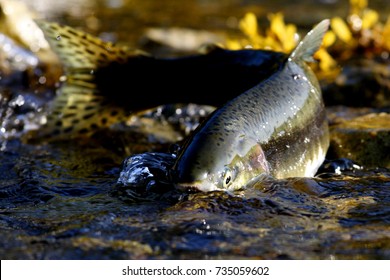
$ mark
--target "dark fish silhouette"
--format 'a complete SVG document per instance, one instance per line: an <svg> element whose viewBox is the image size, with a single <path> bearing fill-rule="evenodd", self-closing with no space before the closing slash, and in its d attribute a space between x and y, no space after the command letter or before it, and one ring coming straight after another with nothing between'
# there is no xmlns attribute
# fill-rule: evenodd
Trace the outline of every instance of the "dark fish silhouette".
<svg viewBox="0 0 390 280"><path fill-rule="evenodd" d="M163 104L180 103L192 103L219 106L249 89L279 70L287 57L286 54L271 51L251 50L232 51L216 48L208 53L176 58L156 58L137 50L130 50L116 46L73 28L43 21L37 21L53 50L58 54L64 66L66 79L52 105L47 124L38 131L38 135L44 136L48 139L59 137L75 137L88 135L99 129L127 119L131 114Z"/></svg>

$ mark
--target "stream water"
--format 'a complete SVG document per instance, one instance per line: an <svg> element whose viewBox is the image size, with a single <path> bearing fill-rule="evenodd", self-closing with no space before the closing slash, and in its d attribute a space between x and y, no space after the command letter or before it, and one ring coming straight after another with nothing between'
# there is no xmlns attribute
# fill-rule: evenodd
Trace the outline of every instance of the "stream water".
<svg viewBox="0 0 390 280"><path fill-rule="evenodd" d="M138 129L124 133L120 130L101 135L99 141L86 141L74 140L50 143L43 142L25 143L19 138L27 124L36 126L36 119L42 117L44 104L54 97L54 83L25 84L23 72L17 72L0 80L0 105L2 137L0 141L0 259L390 259L390 170L379 167L350 170L337 174L331 170L325 170L313 178L293 178L282 180L267 179L239 192L182 193L173 189L160 173L172 164L172 155L166 152L172 149L172 140L192 129L209 107L166 107L170 114L165 118L152 114L145 119L152 120L152 131L164 127L165 135L149 133ZM72 0L53 10L45 1L35 1L34 8L42 17L57 19L68 24L79 24L94 32L123 42L135 40L146 26L168 27L175 25L211 30L224 29L247 9L264 15L269 11L285 11L286 18L303 26L311 24L337 11L346 14L345 1L303 1L298 4L286 1L257 1L221 1L220 5L209 1L186 1L185 5L180 1L75 1L84 9L71 9ZM157 152L139 155L134 178L127 178L125 157L145 152ZM372 6L383 7L383 14L390 9L384 1L372 1ZM41 71L38 67L32 75L39 78ZM185 13L190 7L192 12L190 16ZM130 32L124 30L138 30L127 36ZM134 184L122 184L130 181ZM8 136L4 137L7 128Z"/></svg>

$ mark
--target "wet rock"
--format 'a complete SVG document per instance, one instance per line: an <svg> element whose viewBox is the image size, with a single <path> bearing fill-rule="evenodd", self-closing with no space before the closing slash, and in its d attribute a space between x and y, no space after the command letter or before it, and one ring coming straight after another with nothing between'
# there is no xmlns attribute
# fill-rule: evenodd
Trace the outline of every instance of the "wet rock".
<svg viewBox="0 0 390 280"><path fill-rule="evenodd" d="M340 158L344 157L349 158L359 163L365 167L390 167L390 114L382 112L383 113L371 113L348 120L348 119L341 120L330 127L331 139L331 143L328 156L332 158Z"/></svg>
<svg viewBox="0 0 390 280"><path fill-rule="evenodd" d="M168 153L150 153L137 154L127 158L123 163L123 168L118 179L117 183L124 186L142 189L146 186L146 190L151 190L157 185L168 185L172 182L166 181L169 177L169 172L175 161L176 156Z"/></svg>
<svg viewBox="0 0 390 280"><path fill-rule="evenodd" d="M358 107L350 107L339 105L337 106L329 106L326 108L327 116L330 125L338 124L346 120L351 120L355 118L359 117L373 113L390 113L390 108L386 108Z"/></svg>
<svg viewBox="0 0 390 280"><path fill-rule="evenodd" d="M334 79L334 82L324 81L322 82L322 86L324 101L327 106L342 104L346 106L357 107L361 107L365 106L379 108L390 105L390 74L389 59L387 54L387 57L378 57L374 59L353 59L341 64L342 68L342 72Z"/></svg>

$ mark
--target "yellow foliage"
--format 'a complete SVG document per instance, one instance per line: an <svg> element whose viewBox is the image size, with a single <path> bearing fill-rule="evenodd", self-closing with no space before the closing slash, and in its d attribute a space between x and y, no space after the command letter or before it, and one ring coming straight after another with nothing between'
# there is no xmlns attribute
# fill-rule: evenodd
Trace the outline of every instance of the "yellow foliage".
<svg viewBox="0 0 390 280"><path fill-rule="evenodd" d="M350 43L352 40L352 34L347 24L342 18L339 17L335 17L331 19L331 27L336 36L345 43Z"/></svg>
<svg viewBox="0 0 390 280"><path fill-rule="evenodd" d="M293 50L297 43L295 39L296 37L296 27L291 24L286 25L284 22L283 15L280 13L269 15L270 23L270 28L265 31L264 36L260 34L256 16L252 13L247 13L239 22L239 29L248 37L240 40L227 40L226 44L229 49L253 48L258 49L270 49L276 51L289 52Z"/></svg>
<svg viewBox="0 0 390 280"><path fill-rule="evenodd" d="M243 46L240 41L231 39L229 39L226 41L226 45L228 49L233 50L239 50L243 48Z"/></svg>
<svg viewBox="0 0 390 280"><path fill-rule="evenodd" d="M362 20L362 29L369 29L373 27L378 21L379 17L378 13L376 11L369 9L363 13Z"/></svg>
<svg viewBox="0 0 390 280"><path fill-rule="evenodd" d="M274 14L270 14L269 17L271 23L270 30L277 38L281 45L282 50L286 52L291 52L295 47L297 43L295 39L295 36L297 32L296 27L295 25L290 24L286 25L284 21L284 18L282 13L278 13Z"/></svg>
<svg viewBox="0 0 390 280"><path fill-rule="evenodd" d="M336 36L334 32L333 31L329 31L324 35L323 42L323 47L327 48L328 47L334 44L336 40Z"/></svg>
<svg viewBox="0 0 390 280"><path fill-rule="evenodd" d="M383 36L382 39L384 47L388 50L390 50L390 16L388 16L385 26L384 25L382 36Z"/></svg>
<svg viewBox="0 0 390 280"><path fill-rule="evenodd" d="M350 13L353 14L358 14L364 9L368 6L368 1L366 0L350 0Z"/></svg>
<svg viewBox="0 0 390 280"><path fill-rule="evenodd" d="M319 51L315 54L315 58L319 61L319 65L315 67L325 74L338 69L336 61L329 53L335 53L340 57L347 59L356 53L357 50L366 50L362 53L390 51L390 15L384 24L379 21L379 16L378 12L368 8L368 0L350 0L350 15L345 19L337 16L331 19L331 29L324 35L323 44ZM230 49L254 48L255 49L267 49L289 53L294 49L297 43L297 29L295 25L285 23L283 15L281 12L268 15L270 23L270 27L261 32L257 22L256 14L251 13L247 13L239 23L239 27L246 37L238 40L227 40L226 47Z"/></svg>
<svg viewBox="0 0 390 280"><path fill-rule="evenodd" d="M289 53L297 46L297 29L295 25L285 23L283 14L281 13L270 14L268 18L270 22L270 27L266 29L263 37L259 32L259 30L256 16L252 13L247 13L239 23L239 28L246 36L246 38L239 40L227 40L226 45L228 49L236 50L244 48L267 49ZM335 61L323 47L316 53L315 58L320 61L320 68L327 71L337 66ZM330 31L326 33L324 40L324 45L329 46L333 44L336 37L333 32Z"/></svg>
<svg viewBox="0 0 390 280"><path fill-rule="evenodd" d="M333 58L326 50L325 48L320 48L316 53L314 56L319 62L319 68L323 71L327 72L333 70L337 67L337 63Z"/></svg>
<svg viewBox="0 0 390 280"><path fill-rule="evenodd" d="M258 35L258 27L256 15L252 13L247 13L244 17L244 18L240 20L239 25L240 28L242 32L248 36L250 38L256 38Z"/></svg>

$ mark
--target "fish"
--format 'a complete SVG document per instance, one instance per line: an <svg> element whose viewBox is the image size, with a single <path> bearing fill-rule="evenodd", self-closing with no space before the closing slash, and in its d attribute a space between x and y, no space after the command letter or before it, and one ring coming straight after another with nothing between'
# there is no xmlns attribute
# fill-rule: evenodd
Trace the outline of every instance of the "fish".
<svg viewBox="0 0 390 280"><path fill-rule="evenodd" d="M105 41L72 27L42 20L36 20L37 24L41 29L52 50L57 54L64 68L64 75L56 97L49 106L46 123L29 137L37 139L66 139L82 137L93 138L95 132L104 129L109 129L115 124L127 121L130 117L141 113L145 110L166 104L184 104L193 103L218 107L256 85L259 81L264 80L280 69L286 58L286 53L263 50L241 50L233 51L213 46L205 53L198 53L177 57L157 57L138 49L132 49Z"/></svg>
<svg viewBox="0 0 390 280"><path fill-rule="evenodd" d="M178 154L177 159L171 171L174 178L176 187L183 190L210 191L233 191L245 188L252 182L268 176L278 179L293 177L313 177L324 159L329 145L329 133L325 110L320 87L317 78L307 63L313 61L313 55L320 48L323 37L329 27L329 20L325 19L315 26L302 40L282 64L279 70L213 112L211 116L197 128Z"/></svg>

